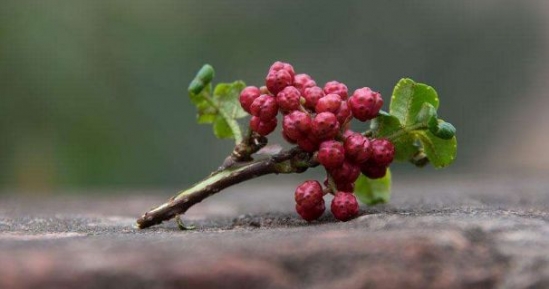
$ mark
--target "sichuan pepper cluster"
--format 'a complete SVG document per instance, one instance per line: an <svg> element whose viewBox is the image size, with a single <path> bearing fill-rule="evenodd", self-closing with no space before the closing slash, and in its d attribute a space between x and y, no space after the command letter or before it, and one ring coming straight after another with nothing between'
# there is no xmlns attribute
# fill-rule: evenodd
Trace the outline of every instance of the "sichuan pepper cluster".
<svg viewBox="0 0 549 289"><path fill-rule="evenodd" d="M383 103L380 93L374 91L367 87L357 89L349 96L347 85L337 81L329 81L322 88L307 74L296 74L291 64L277 61L271 66L265 80L267 84L260 88L248 85L241 93L239 100L244 110L251 114L250 128L258 134L265 136L273 132L278 124L277 116L279 112L283 115L282 122L282 135L289 143L298 145L302 150L314 154L317 160L326 170L327 176L323 183L324 187L316 180L308 180L298 186L295 191L296 211L304 220L311 221L318 219L325 210L324 196L329 193L334 195L331 205L331 212L338 220L347 221L357 216L359 212L358 202L353 193L355 182L361 173L372 180L384 177L390 164L393 160L395 149L390 140L370 138L349 129L352 118L364 122L372 119L377 116Z"/></svg>

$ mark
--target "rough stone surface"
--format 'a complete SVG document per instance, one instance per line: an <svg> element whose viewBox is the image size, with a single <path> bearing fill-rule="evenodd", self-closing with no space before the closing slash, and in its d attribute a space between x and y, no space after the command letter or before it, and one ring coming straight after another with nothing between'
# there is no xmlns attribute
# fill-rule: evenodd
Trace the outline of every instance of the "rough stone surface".
<svg viewBox="0 0 549 289"><path fill-rule="evenodd" d="M166 200L166 192L141 192L131 195L86 194L86 196L62 195L36 197L11 194L0 196L0 288L549 288L549 180L539 177L530 178L453 176L445 179L433 181L427 178L396 180L392 204L370 208L362 207L360 217L347 223L336 222L328 212L317 222L308 225L293 212L293 189L301 180L291 180L287 183L261 185L261 181L229 189L192 208L184 218L185 222L196 225L198 229L180 232L174 222L168 222L151 229L139 230L133 228L134 220L147 209Z"/></svg>

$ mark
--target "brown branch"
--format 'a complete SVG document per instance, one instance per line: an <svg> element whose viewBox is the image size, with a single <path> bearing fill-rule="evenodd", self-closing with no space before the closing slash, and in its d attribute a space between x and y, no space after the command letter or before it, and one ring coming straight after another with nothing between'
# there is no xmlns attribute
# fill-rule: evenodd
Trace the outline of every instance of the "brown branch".
<svg viewBox="0 0 549 289"><path fill-rule="evenodd" d="M143 229L173 218L178 215L185 213L189 208L210 196L228 187L250 179L269 174L302 172L308 168L318 164L311 160L311 155L304 152L298 148L293 149L276 154L266 159L245 163L235 163L232 166L216 172L207 178L188 189L173 197L167 202L147 212L137 220L137 227Z"/></svg>

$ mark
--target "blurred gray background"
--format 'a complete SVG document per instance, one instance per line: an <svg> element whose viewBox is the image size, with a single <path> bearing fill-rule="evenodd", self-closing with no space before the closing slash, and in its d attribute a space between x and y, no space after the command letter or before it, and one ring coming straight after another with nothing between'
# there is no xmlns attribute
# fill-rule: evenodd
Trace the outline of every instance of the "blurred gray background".
<svg viewBox="0 0 549 289"><path fill-rule="evenodd" d="M216 83L241 79L252 85L261 85L270 64L276 60L288 61L300 72L307 72L320 83L335 79L346 83L352 90L366 85L381 92L387 103L394 84L403 76L435 86L441 99L440 115L458 127L459 152L457 162L444 173L479 173L520 170L542 172L549 167L549 155L547 151L549 119L546 113L549 103L547 95L549 27L547 1L476 0L456 1L194 1L111 1L1 1L0 7L0 189L51 191L69 188L180 187L196 181L218 166L232 148L232 140L216 141L209 126L195 125L195 110L187 98L186 87L203 63L210 63L217 69ZM406 165L397 165L395 169L404 175L411 172Z"/></svg>

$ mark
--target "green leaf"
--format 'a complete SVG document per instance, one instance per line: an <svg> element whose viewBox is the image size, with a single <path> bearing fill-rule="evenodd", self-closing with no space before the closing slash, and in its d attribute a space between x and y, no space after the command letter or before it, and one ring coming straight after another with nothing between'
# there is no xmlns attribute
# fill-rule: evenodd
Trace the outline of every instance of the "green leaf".
<svg viewBox="0 0 549 289"><path fill-rule="evenodd" d="M376 138L386 138L390 139L395 147L395 160L404 162L409 160L420 150L416 144L416 139L413 134L411 134L403 127L398 118L383 111L371 122L371 128Z"/></svg>
<svg viewBox="0 0 549 289"><path fill-rule="evenodd" d="M242 108L239 102L239 95L246 85L241 81L236 81L232 83L221 83L216 86L212 93L212 81L214 73L213 68L208 65L204 65L189 86L189 96L192 103L197 107L197 122L200 124L213 124L213 131L216 137L221 138L234 138L237 144L242 141L242 131L237 121L237 119L247 116L247 114Z"/></svg>
<svg viewBox="0 0 549 289"><path fill-rule="evenodd" d="M455 159L457 155L457 140L455 136L448 140L442 139L434 135L428 131L424 131L416 134L423 147L424 151L428 158L435 168L443 168L451 164Z"/></svg>
<svg viewBox="0 0 549 289"><path fill-rule="evenodd" d="M417 83L410 79L404 78L399 81L395 87L393 93L391 100L389 113L398 118L403 125L410 125L416 123L416 120L425 103L432 105L435 109L438 109L439 101L436 91L430 86L421 83Z"/></svg>
<svg viewBox="0 0 549 289"><path fill-rule="evenodd" d="M361 174L358 179L355 183L355 189L354 193L362 203L369 205L374 205L389 202L391 193L391 173L389 169L387 169L387 173L383 178L377 179L370 179Z"/></svg>

